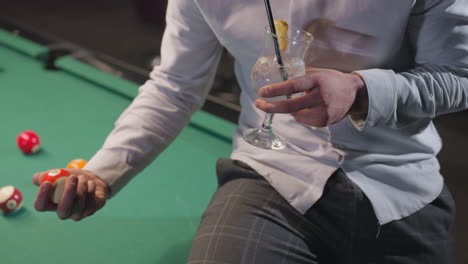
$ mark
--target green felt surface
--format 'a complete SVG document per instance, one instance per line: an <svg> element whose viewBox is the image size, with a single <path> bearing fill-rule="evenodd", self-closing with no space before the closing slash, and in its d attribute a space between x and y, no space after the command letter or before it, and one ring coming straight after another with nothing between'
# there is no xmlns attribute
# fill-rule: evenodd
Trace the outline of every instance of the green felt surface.
<svg viewBox="0 0 468 264"><path fill-rule="evenodd" d="M70 58L62 58L58 63L59 71L47 71L42 65L39 54L44 52L45 48L0 30L0 116L2 121L0 132L0 186L14 185L24 194L24 205L22 210L12 215L0 217L0 263L90 263L184 263L201 215L216 187L215 165L217 158L229 156L234 125L202 111L195 114L191 123L176 140L157 160L134 179L95 216L80 222L59 220L54 213L42 213L34 211L33 202L37 188L32 184L31 177L35 172L65 166L71 159L78 158L88 159L99 149L120 113L130 104L130 100L121 95L135 96L138 85L110 75ZM41 136L42 150L34 155L23 155L16 146L16 135L26 129L35 130Z"/></svg>

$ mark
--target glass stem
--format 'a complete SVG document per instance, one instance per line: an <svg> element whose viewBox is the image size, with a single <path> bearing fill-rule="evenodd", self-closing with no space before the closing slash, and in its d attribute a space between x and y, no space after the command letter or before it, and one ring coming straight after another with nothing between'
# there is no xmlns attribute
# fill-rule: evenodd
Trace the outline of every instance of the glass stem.
<svg viewBox="0 0 468 264"><path fill-rule="evenodd" d="M271 132L272 130L272 124L274 116L274 114L270 113L266 113L264 118L262 126L262 130L265 130Z"/></svg>

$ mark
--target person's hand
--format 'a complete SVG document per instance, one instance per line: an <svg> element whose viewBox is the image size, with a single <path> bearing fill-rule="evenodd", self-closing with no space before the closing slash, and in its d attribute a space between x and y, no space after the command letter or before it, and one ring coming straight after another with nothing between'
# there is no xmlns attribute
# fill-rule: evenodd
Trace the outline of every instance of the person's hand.
<svg viewBox="0 0 468 264"><path fill-rule="evenodd" d="M65 169L72 174L66 179L63 195L58 205L53 204L49 200L52 190L52 184L48 182L41 184L41 181L47 172L39 172L33 175L33 183L38 186L40 186L35 199L34 206L37 211L55 211L60 219L71 219L77 221L92 215L104 206L109 195L109 187L103 180L89 171L77 169Z"/></svg>
<svg viewBox="0 0 468 264"><path fill-rule="evenodd" d="M259 89L259 96L266 98L290 95L303 92L303 95L280 101L272 102L268 102L263 99L259 99L255 102L256 107L268 113L290 113L298 122L316 127L324 127L339 122L349 113L367 114L368 103L367 90L364 82L358 74L351 74L329 69L313 68L308 68L306 75L280 83L265 86Z"/></svg>

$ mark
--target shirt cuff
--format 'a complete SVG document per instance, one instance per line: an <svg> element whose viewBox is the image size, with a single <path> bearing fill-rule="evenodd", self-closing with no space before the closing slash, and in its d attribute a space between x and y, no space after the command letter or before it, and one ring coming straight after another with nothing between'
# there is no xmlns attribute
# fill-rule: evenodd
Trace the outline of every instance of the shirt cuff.
<svg viewBox="0 0 468 264"><path fill-rule="evenodd" d="M357 114L348 114L348 117L357 130L362 131L364 128L366 124L367 119L367 115L364 113L361 113Z"/></svg>
<svg viewBox="0 0 468 264"><path fill-rule="evenodd" d="M396 88L394 84L394 77L395 73L391 70L374 69L354 71L362 77L366 85L369 100L367 117L359 116L348 116L358 130L362 130L366 127L371 127L388 122L395 110L396 102Z"/></svg>
<svg viewBox="0 0 468 264"><path fill-rule="evenodd" d="M120 191L131 179L136 173L131 167L126 164L118 154L112 152L107 150L101 149L96 153L86 165L83 169L91 172L100 178L106 183L107 183L110 190L109 196L112 197Z"/></svg>

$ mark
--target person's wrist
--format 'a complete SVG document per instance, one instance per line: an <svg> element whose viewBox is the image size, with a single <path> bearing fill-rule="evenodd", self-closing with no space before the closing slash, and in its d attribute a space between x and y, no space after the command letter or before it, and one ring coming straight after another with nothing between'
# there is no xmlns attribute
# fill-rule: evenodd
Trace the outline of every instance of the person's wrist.
<svg viewBox="0 0 468 264"><path fill-rule="evenodd" d="M91 176L95 182L99 182L99 185L103 187L104 187L106 199L109 199L111 195L111 189L108 183L105 181L100 177L92 172L88 170L83 170Z"/></svg>
<svg viewBox="0 0 468 264"><path fill-rule="evenodd" d="M352 114L358 114L362 115L363 114L367 115L368 109L368 98L367 87L365 82L361 75L360 75L356 73L351 73L351 75L353 79L356 91L356 94L354 102L351 107L349 113Z"/></svg>

